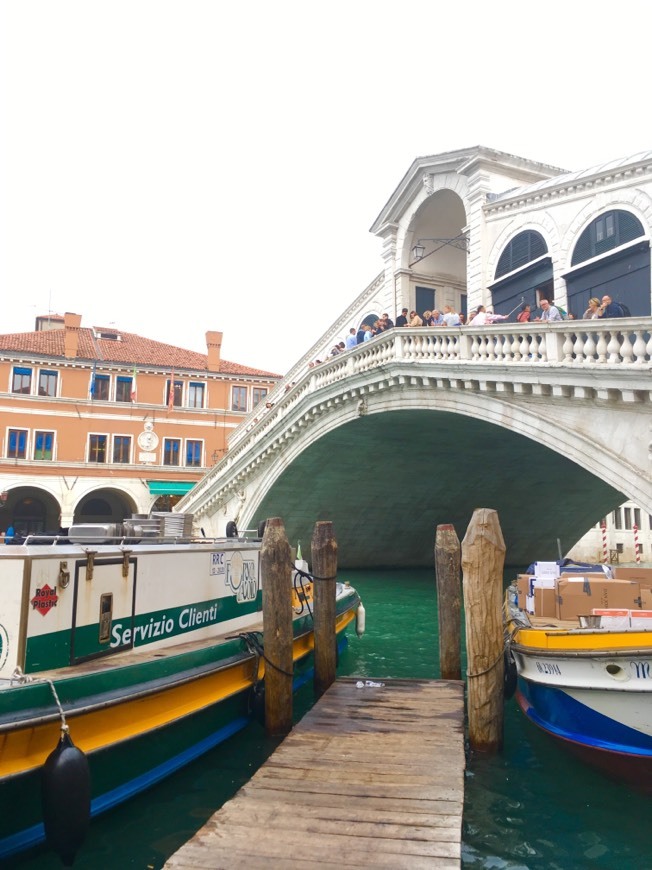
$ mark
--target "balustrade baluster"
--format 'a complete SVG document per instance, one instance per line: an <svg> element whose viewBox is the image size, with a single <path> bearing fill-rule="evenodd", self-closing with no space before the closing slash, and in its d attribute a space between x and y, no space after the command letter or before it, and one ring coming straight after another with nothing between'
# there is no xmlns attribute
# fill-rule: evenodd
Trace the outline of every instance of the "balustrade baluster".
<svg viewBox="0 0 652 870"><path fill-rule="evenodd" d="M629 333L622 333L622 340L621 349L620 353L624 364L632 364L634 361L634 352L632 344L629 337Z"/></svg>
<svg viewBox="0 0 652 870"><path fill-rule="evenodd" d="M472 337L472 344L471 351L473 361L480 359L480 340L478 335L474 334Z"/></svg>
<svg viewBox="0 0 652 870"><path fill-rule="evenodd" d="M596 361L596 345L593 333L587 333L585 342L584 347L584 354L585 360L592 363Z"/></svg>
<svg viewBox="0 0 652 870"><path fill-rule="evenodd" d="M642 330L635 330L635 341L633 347L636 365L642 365L646 364L646 346Z"/></svg>
<svg viewBox="0 0 652 870"><path fill-rule="evenodd" d="M562 346L563 361L568 364L572 364L573 360L573 354L574 344L573 337L572 333L567 333L564 338L563 347Z"/></svg>
<svg viewBox="0 0 652 870"><path fill-rule="evenodd" d="M579 365L583 364L584 360L584 340L580 331L575 336L573 347L574 361L573 359L574 364Z"/></svg>
<svg viewBox="0 0 652 870"><path fill-rule="evenodd" d="M619 351L620 351L620 343L618 339L618 334L615 332L610 332L610 339L607 346L607 352L609 356L609 364L617 364L621 362Z"/></svg>
<svg viewBox="0 0 652 870"><path fill-rule="evenodd" d="M507 335L505 338L505 345L506 357L505 361L508 362L518 361L520 358L520 338L516 333L510 339Z"/></svg>
<svg viewBox="0 0 652 870"><path fill-rule="evenodd" d="M487 342L486 347L487 357L488 361L495 361L496 357L496 347L497 339L500 343L500 336L497 337L492 334L487 336Z"/></svg>
<svg viewBox="0 0 652 870"><path fill-rule="evenodd" d="M604 331L600 331L598 338L597 348L598 358L598 363L607 363L607 351L608 349L606 337Z"/></svg>

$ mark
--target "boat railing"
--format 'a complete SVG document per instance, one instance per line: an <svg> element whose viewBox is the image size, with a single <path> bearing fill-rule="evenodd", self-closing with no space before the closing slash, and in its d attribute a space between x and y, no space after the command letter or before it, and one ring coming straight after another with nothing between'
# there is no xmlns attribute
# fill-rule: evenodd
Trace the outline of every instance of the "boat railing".
<svg viewBox="0 0 652 870"><path fill-rule="evenodd" d="M63 534L39 534L15 535L9 539L5 539L5 544L17 546L30 546L34 545L49 546L74 545L78 546L93 545L111 545L120 546L170 544L175 545L187 545L194 544L215 545L251 543L260 543L262 539L257 536L257 530L240 530L237 537L210 537L201 535L178 536L169 534L136 536L132 535L109 535L99 534L86 537Z"/></svg>

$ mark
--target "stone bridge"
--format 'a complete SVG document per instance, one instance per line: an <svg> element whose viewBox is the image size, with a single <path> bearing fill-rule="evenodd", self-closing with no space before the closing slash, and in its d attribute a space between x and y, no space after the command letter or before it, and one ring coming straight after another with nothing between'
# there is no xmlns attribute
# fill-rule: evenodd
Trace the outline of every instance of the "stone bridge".
<svg viewBox="0 0 652 870"><path fill-rule="evenodd" d="M431 565L436 525L452 522L461 540L475 507L497 509L507 546L506 564L523 566L536 559L557 558L558 538L564 552L593 525L624 500L631 499L652 515L651 433L650 428L652 317L621 320L495 325L486 327L394 329L314 367L296 366L268 397L274 406L268 410L257 408L232 436L227 454L176 508L194 512L196 526L209 535L224 535L227 521L234 520L239 529L254 528L265 517L282 516L291 542L308 550L315 520L333 520L342 567Z"/></svg>

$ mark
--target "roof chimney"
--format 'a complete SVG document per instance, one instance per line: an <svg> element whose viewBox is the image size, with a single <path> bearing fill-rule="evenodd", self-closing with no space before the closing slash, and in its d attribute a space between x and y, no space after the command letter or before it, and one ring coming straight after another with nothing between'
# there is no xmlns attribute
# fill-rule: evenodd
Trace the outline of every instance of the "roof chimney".
<svg viewBox="0 0 652 870"><path fill-rule="evenodd" d="M64 354L66 358L73 358L77 357L79 338L79 331L81 324L82 316L72 313L66 312L64 316L64 326L65 330L64 343Z"/></svg>
<svg viewBox="0 0 652 870"><path fill-rule="evenodd" d="M210 331L206 333L206 340L208 356L207 359L207 367L209 371L217 372L220 371L221 355L222 332L216 332Z"/></svg>

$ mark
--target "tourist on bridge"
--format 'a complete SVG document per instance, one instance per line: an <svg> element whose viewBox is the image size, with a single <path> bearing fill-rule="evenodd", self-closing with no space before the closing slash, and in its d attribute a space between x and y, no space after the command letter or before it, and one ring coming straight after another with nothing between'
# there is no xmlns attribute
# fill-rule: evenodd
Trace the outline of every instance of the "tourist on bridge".
<svg viewBox="0 0 652 870"><path fill-rule="evenodd" d="M483 305L479 305L476 310L475 314L470 321L469 324L471 326L490 325L496 322L508 319L508 315L501 315L490 312L487 311Z"/></svg>
<svg viewBox="0 0 652 870"><path fill-rule="evenodd" d="M521 310L517 316L517 322L526 323L530 321L531 315L531 307L528 303L524 303L521 308Z"/></svg>
<svg viewBox="0 0 652 870"><path fill-rule="evenodd" d="M601 315L600 314L600 301L597 297L593 297L589 299L588 307L583 314L582 319L599 319Z"/></svg>
<svg viewBox="0 0 652 870"><path fill-rule="evenodd" d="M439 310L433 310L430 317L429 325L434 326L445 326L446 324L444 319Z"/></svg>
<svg viewBox="0 0 652 870"><path fill-rule="evenodd" d="M411 311L410 316L409 327L419 327L424 325L421 317L415 311Z"/></svg>
<svg viewBox="0 0 652 870"><path fill-rule="evenodd" d="M387 313L383 313L380 319L380 322L383 330L386 330L394 328L394 324Z"/></svg>
<svg viewBox="0 0 652 870"><path fill-rule="evenodd" d="M442 318L445 326L453 327L462 325L461 323L460 316L453 308L451 305L445 305L443 311Z"/></svg>
<svg viewBox="0 0 652 870"><path fill-rule="evenodd" d="M355 328L351 328L347 337L346 336L345 345L346 349L349 350L353 348L357 345L357 341L356 330Z"/></svg>
<svg viewBox="0 0 652 870"><path fill-rule="evenodd" d="M626 316L625 311L619 303L613 301L609 295L603 295L599 311L599 318L609 318L622 317Z"/></svg>
<svg viewBox="0 0 652 870"><path fill-rule="evenodd" d="M540 299L540 305L542 312L540 317L535 318L535 321L562 321L562 316L558 308L550 303L550 301L546 299Z"/></svg>
<svg viewBox="0 0 652 870"><path fill-rule="evenodd" d="M398 327L402 327L407 326L408 320L407 316L408 312L408 308L403 308L401 315L397 316L396 325Z"/></svg>

